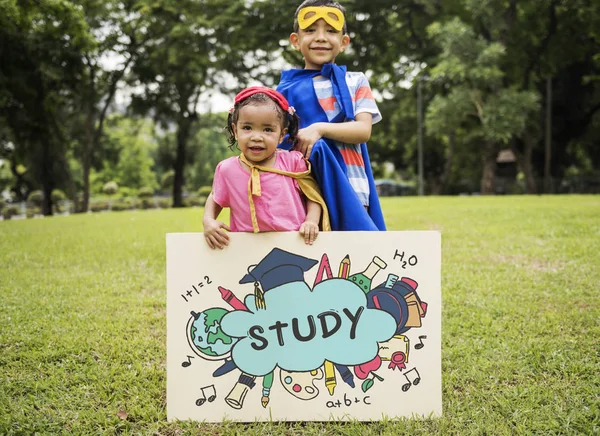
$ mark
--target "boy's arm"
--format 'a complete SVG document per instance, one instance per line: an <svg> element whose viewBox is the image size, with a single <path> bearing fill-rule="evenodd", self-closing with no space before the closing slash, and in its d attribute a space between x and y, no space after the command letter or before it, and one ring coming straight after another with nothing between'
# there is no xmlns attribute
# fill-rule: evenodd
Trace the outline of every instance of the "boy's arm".
<svg viewBox="0 0 600 436"><path fill-rule="evenodd" d="M298 140L295 149L304 154L308 158L315 142L322 138L326 138L347 144L360 144L369 140L371 135L372 127L372 114L367 112L362 112L356 115L356 121L351 121L340 123L331 123L323 122L315 123L299 131L297 136Z"/></svg>
<svg viewBox="0 0 600 436"><path fill-rule="evenodd" d="M313 201L307 199L307 215L304 223L300 226L299 232L304 238L306 244L312 245L318 235L319 231L319 225L322 209L321 205Z"/></svg>
<svg viewBox="0 0 600 436"><path fill-rule="evenodd" d="M205 240L211 249L217 247L221 249L228 245L229 241L229 236L223 229L230 231L230 228L224 223L217 220L217 219L223 208L214 201L212 191L206 200L203 218L203 224Z"/></svg>

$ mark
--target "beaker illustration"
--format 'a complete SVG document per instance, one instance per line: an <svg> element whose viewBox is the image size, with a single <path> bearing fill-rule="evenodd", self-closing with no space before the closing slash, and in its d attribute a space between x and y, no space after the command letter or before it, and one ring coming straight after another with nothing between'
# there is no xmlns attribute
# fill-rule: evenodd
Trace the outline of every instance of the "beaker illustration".
<svg viewBox="0 0 600 436"><path fill-rule="evenodd" d="M367 294L371 289L372 280L379 270L387 267L387 265L382 259L375 255L372 260L365 270L361 272L351 275L348 279L355 283Z"/></svg>

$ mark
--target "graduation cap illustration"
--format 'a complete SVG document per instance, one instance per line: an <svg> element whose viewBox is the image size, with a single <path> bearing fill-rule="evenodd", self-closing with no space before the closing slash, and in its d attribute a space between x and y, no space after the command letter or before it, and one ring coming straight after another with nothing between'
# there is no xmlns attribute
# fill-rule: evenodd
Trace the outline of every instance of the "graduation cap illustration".
<svg viewBox="0 0 600 436"><path fill-rule="evenodd" d="M300 281L304 282L304 273L318 263L318 260L311 259L285 251L278 248L275 248L256 265L250 266L247 274L240 280L240 284L250 283L254 282L255 286L254 293L256 300L256 305L257 309L265 309L264 293L272 289L285 284Z"/></svg>

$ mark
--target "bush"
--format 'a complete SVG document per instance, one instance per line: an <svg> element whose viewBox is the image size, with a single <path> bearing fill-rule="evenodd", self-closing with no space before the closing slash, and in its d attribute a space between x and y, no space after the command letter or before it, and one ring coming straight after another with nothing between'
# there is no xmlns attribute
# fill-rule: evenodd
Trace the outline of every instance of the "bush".
<svg viewBox="0 0 600 436"><path fill-rule="evenodd" d="M190 205L188 206L202 207L204 206L206 201L206 197L200 196L202 197L190 197L185 200Z"/></svg>
<svg viewBox="0 0 600 436"><path fill-rule="evenodd" d="M87 212L87 210L83 210L83 193L79 193L75 196L74 200L73 209L74 209L74 213L82 213Z"/></svg>
<svg viewBox="0 0 600 436"><path fill-rule="evenodd" d="M197 194L200 197L208 197L212 190L212 187L210 186L203 186L198 189Z"/></svg>
<svg viewBox="0 0 600 436"><path fill-rule="evenodd" d="M26 208L26 217L28 218L32 218L36 215L40 215L41 213L41 209L38 207L30 207Z"/></svg>
<svg viewBox="0 0 600 436"><path fill-rule="evenodd" d="M140 205L141 209L146 209L155 208L154 203L151 198L142 198L140 202Z"/></svg>
<svg viewBox="0 0 600 436"><path fill-rule="evenodd" d="M89 209L93 212L97 212L107 210L109 209L109 203L105 201L96 201L94 202L90 202Z"/></svg>
<svg viewBox="0 0 600 436"><path fill-rule="evenodd" d="M19 215L19 211L20 213L19 207L15 206L7 206L2 209L1 214L5 220L9 220L14 216Z"/></svg>
<svg viewBox="0 0 600 436"><path fill-rule="evenodd" d="M140 188L140 189L138 193L138 197L141 198L151 198L154 194L154 190L150 187L146 187L148 186Z"/></svg>
<svg viewBox="0 0 600 436"><path fill-rule="evenodd" d="M0 200L0 212L6 205L5 199L4 201L1 197Z"/></svg>
<svg viewBox="0 0 600 436"><path fill-rule="evenodd" d="M67 197L65 193L62 190L56 189L52 191L51 198L53 203L55 204L61 201L63 201L67 199Z"/></svg>
<svg viewBox="0 0 600 436"><path fill-rule="evenodd" d="M130 201L118 201L113 203L110 207L112 211L120 211L129 210L133 208L132 202Z"/></svg>
<svg viewBox="0 0 600 436"><path fill-rule="evenodd" d="M44 199L43 191L39 190L35 190L31 192L27 198L27 201L33 204L38 207L40 207L41 206Z"/></svg>
<svg viewBox="0 0 600 436"><path fill-rule="evenodd" d="M62 190L56 189L52 191L51 197L54 208L55 213L63 213L64 211L63 202L68 199L66 195Z"/></svg>
<svg viewBox="0 0 600 436"><path fill-rule="evenodd" d="M102 192L107 195L111 196L116 194L119 190L119 188L118 184L114 181L110 181L106 183L103 186Z"/></svg>
<svg viewBox="0 0 600 436"><path fill-rule="evenodd" d="M164 189L170 189L173 187L174 179L174 171L169 171L164 174L163 175L161 179L161 187Z"/></svg>
<svg viewBox="0 0 600 436"><path fill-rule="evenodd" d="M165 209L166 208L170 208L172 205L172 200L169 198L162 198L158 200L158 207Z"/></svg>
<svg viewBox="0 0 600 436"><path fill-rule="evenodd" d="M130 197L134 197L137 196L137 191L135 188L125 187L120 187L118 191L119 197L122 199L126 199Z"/></svg>

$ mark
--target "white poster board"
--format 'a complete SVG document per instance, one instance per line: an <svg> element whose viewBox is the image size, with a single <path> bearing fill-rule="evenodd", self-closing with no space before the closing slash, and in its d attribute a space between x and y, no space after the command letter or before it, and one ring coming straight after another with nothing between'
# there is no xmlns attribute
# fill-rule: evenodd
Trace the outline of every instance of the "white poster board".
<svg viewBox="0 0 600 436"><path fill-rule="evenodd" d="M441 379L441 239L438 231L382 232L322 232L313 246L307 246L297 232L252 234L232 232L230 245L222 251L208 248L201 233L167 234L167 419L190 419L209 422L234 421L326 421L332 419L376 420L404 416L440 416L442 412Z"/></svg>

